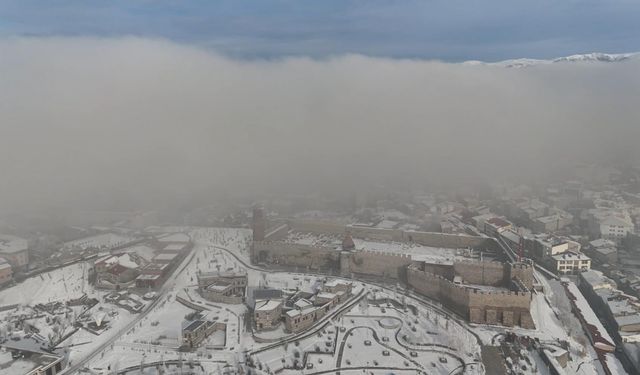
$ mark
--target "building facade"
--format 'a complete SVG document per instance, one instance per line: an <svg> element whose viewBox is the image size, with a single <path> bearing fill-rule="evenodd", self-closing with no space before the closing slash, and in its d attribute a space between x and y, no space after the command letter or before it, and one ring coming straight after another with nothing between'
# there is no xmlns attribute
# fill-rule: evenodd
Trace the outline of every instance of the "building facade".
<svg viewBox="0 0 640 375"><path fill-rule="evenodd" d="M256 330L261 331L276 328L280 323L282 315L282 311L283 301L278 299L270 299L266 300L256 300L254 308L254 319Z"/></svg>
<svg viewBox="0 0 640 375"><path fill-rule="evenodd" d="M10 265L11 265L14 272L26 269L29 263L29 259L28 244L27 240L11 235L4 235L0 234L0 257L5 258Z"/></svg>
<svg viewBox="0 0 640 375"><path fill-rule="evenodd" d="M216 272L212 273L205 273L198 275L198 289L200 294L206 299L213 302L236 304L243 303L245 298L246 289L248 281L247 274L243 272Z"/></svg>
<svg viewBox="0 0 640 375"><path fill-rule="evenodd" d="M10 283L13 279L13 274L12 267L6 259L2 258L0 258L0 286L6 285L6 284Z"/></svg>

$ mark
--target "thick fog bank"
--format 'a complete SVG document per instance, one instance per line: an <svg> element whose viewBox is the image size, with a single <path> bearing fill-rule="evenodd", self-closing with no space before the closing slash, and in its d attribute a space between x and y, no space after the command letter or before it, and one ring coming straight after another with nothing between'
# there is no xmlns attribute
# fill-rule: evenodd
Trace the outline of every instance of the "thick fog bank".
<svg viewBox="0 0 640 375"><path fill-rule="evenodd" d="M364 188L372 184L466 183L493 177L543 178L571 164L586 161L636 160L640 130L640 60L617 63L563 63L519 69L422 61L383 59L350 55L321 60L295 58L266 61L236 61L205 50L155 40L135 39L15 38L0 40L0 207L71 206L93 204L109 206L163 203L192 194L199 196L211 188L239 191L314 191Z"/></svg>

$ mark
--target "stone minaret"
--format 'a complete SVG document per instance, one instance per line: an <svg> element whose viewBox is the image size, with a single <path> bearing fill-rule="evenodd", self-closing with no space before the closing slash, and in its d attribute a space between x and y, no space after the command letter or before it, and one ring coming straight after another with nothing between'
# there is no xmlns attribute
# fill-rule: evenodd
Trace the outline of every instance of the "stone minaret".
<svg viewBox="0 0 640 375"><path fill-rule="evenodd" d="M253 241L264 241L265 237L266 225L266 221L264 212L263 208L259 206L255 206L253 209L252 225L253 233Z"/></svg>

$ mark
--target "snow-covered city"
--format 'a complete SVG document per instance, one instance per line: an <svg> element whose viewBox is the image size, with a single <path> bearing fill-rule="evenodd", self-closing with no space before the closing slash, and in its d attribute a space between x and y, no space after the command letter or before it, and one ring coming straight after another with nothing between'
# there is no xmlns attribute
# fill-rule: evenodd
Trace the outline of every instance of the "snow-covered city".
<svg viewBox="0 0 640 375"><path fill-rule="evenodd" d="M14 235L2 235L1 255L12 272L0 291L1 374L39 374L44 373L141 375L181 373L198 374L295 374L356 373L385 374L622 374L635 360L634 317L640 317L637 298L620 292L627 300L609 297L609 305L622 327L617 335L594 299L605 291L614 297L619 284L591 267L591 258L580 250L582 238L556 230L544 235L531 229L521 213L531 213L531 201L513 200L523 209L501 215L482 202L462 204L439 197L419 196L408 207L389 202L340 215L333 211L303 211L291 217L259 204L238 206L235 213L219 219L231 226L139 226L139 213L115 226L72 227L74 239L60 243L54 252ZM621 246L632 237L605 234L585 246L591 254L601 242ZM568 254L578 255L590 263L552 263ZM437 230L423 230L439 220ZM511 204L503 196L496 204Z"/></svg>
<svg viewBox="0 0 640 375"><path fill-rule="evenodd" d="M453 0L108 0L0 0L0 375L640 375L640 0L484 0L480 2Z"/></svg>

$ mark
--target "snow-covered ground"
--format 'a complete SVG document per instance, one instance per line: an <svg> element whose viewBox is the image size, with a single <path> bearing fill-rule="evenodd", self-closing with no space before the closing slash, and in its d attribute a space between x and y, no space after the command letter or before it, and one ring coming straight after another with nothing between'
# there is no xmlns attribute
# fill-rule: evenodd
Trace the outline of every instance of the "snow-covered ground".
<svg viewBox="0 0 640 375"><path fill-rule="evenodd" d="M388 242L374 241L358 239L353 239L357 250L361 250L376 251L410 255L413 260L420 261L426 261L432 263L451 263L457 260L467 260L471 257L480 257L480 254L472 250L466 249L462 249L440 248L425 246L413 243L395 242ZM491 260L486 257L485 260Z"/></svg>
<svg viewBox="0 0 640 375"><path fill-rule="evenodd" d="M283 373L301 373L293 366L303 367L302 372L330 371L337 368L347 370L352 369L387 367L387 371L405 371L412 373L419 371L436 374L447 374L464 362L474 361L479 348L472 335L456 323L443 317L428 309L420 309L416 316L409 308L405 311L386 304L377 306L363 301L355 306L343 316L330 322L316 333L279 347L257 353L254 357L254 361L264 368L269 368L272 372L282 369ZM388 293L379 292L377 296L379 300L398 297Z"/></svg>
<svg viewBox="0 0 640 375"><path fill-rule="evenodd" d="M14 286L4 289L0 291L0 306L5 305L18 304L31 305L56 301L65 301L71 299L80 297L84 294L93 295L95 292L91 286L87 283L87 273L90 265L86 263L78 263L41 274L30 278Z"/></svg>
<svg viewBox="0 0 640 375"><path fill-rule="evenodd" d="M249 286L308 291L314 290L325 277L296 273L263 271L245 267L248 262L251 232L245 229L193 228L188 232L194 243L194 249L159 292L159 300L151 309L139 315L130 313L115 305L104 303L102 299L106 292L94 290L87 282L89 264L79 263L33 277L18 285L0 291L0 305L21 304L19 310L0 312L0 319L8 320L14 314L29 312L28 305L68 300L86 294L101 301L89 313L89 318L103 312L107 318L109 328L97 336L81 328L60 344L68 348L71 364L92 356L85 366L96 371L140 365L146 363L177 360L200 362L205 373L218 371L227 364L233 367L245 360L243 352L247 351L255 365L272 371L281 369L284 374L310 373L340 368L343 374L361 374L363 366L375 374L414 374L419 371L434 374L447 374L463 363L472 363L480 360L480 344L490 345L507 332L537 338L542 342L556 345L560 341L568 341L571 358L567 370L587 374L598 374L600 369L590 361L596 356L583 334L553 306L563 291L543 282L545 293L533 294L532 315L537 328L533 330L487 326L471 326L445 315L432 305L425 304L408 296L358 281L353 294L366 293L366 297L349 309L334 317L339 307L333 309L327 318L304 334L294 335L283 331L283 322L278 330L257 335L272 340L268 342L257 342L245 325L244 315L250 312L244 304L230 305L209 302L200 297L195 287L198 273L217 271L241 271L247 273ZM217 332L208 339L200 349L187 353L179 352L182 321L193 309L182 304L175 298L179 295L185 295L217 320L227 324L227 332ZM355 240L358 249L406 253L417 259L446 262L466 255L464 250L439 249L396 243ZM482 364L468 366L464 374L485 373ZM73 310L64 317L72 319L81 312ZM47 319L33 321L36 326L45 326ZM540 359L530 353L532 364ZM157 233L172 232L155 227ZM45 328L41 331L47 335L53 332ZM305 368L295 370L294 362ZM282 340L273 345L273 339Z"/></svg>
<svg viewBox="0 0 640 375"><path fill-rule="evenodd" d="M265 272L245 268L243 263L227 252L228 250L245 262L248 257L250 232L242 229L209 229L199 228L190 233L195 242L193 260L184 267L160 302L129 332L121 337L102 354L92 360L89 367L97 370L110 365L121 368L138 365L143 357L145 362L162 361L177 359L200 361L214 372L221 362L235 363L244 360L240 354L243 350L258 351L272 344L256 342L244 326L244 316L247 312L245 305L228 305L208 302L200 297L195 288L198 272L225 271L230 270L247 272L250 287L264 286L286 289L313 290L320 281L317 276L284 272ZM412 312L365 303L356 305L341 318L328 320L328 325L306 338L280 345L255 355L255 360L274 370L284 365L292 366L296 355L304 356L307 351L308 363L313 363L313 371L334 369L339 353L337 346L344 340L342 362L348 374L350 365L345 364L346 358L353 358L355 351L371 355L361 356L363 363L353 363L350 367L365 366L367 357L374 368L372 358L384 358L386 365L391 364L402 373L413 373L422 367L429 373L447 373L459 365L458 357L474 361L478 348L474 338L460 326L432 311L420 310L419 316L411 318ZM194 310L179 303L175 298L179 293L188 294L189 299L227 325L225 350L207 350L203 348L192 353L180 353L176 350L179 345L180 325L185 316ZM383 328L378 321L385 315L392 316L400 323L397 328ZM294 337L281 330L271 333L274 337L287 338ZM214 335L205 345L218 346L222 340ZM375 299L399 297L378 291L375 295ZM434 346L446 341L449 346L462 348L453 350ZM456 339L448 340L447 331L456 330ZM363 344L376 334L381 342L373 340L371 346ZM406 348L414 348L417 356L411 357ZM283 370L287 373L300 373L300 370ZM359 282L354 294L362 289ZM350 336L344 336L351 327ZM382 351L389 352L388 358Z"/></svg>
<svg viewBox="0 0 640 375"><path fill-rule="evenodd" d="M63 245L63 249L79 249L83 250L92 248L99 249L109 249L115 247L124 245L134 240L134 238L113 233L106 233L67 242Z"/></svg>

